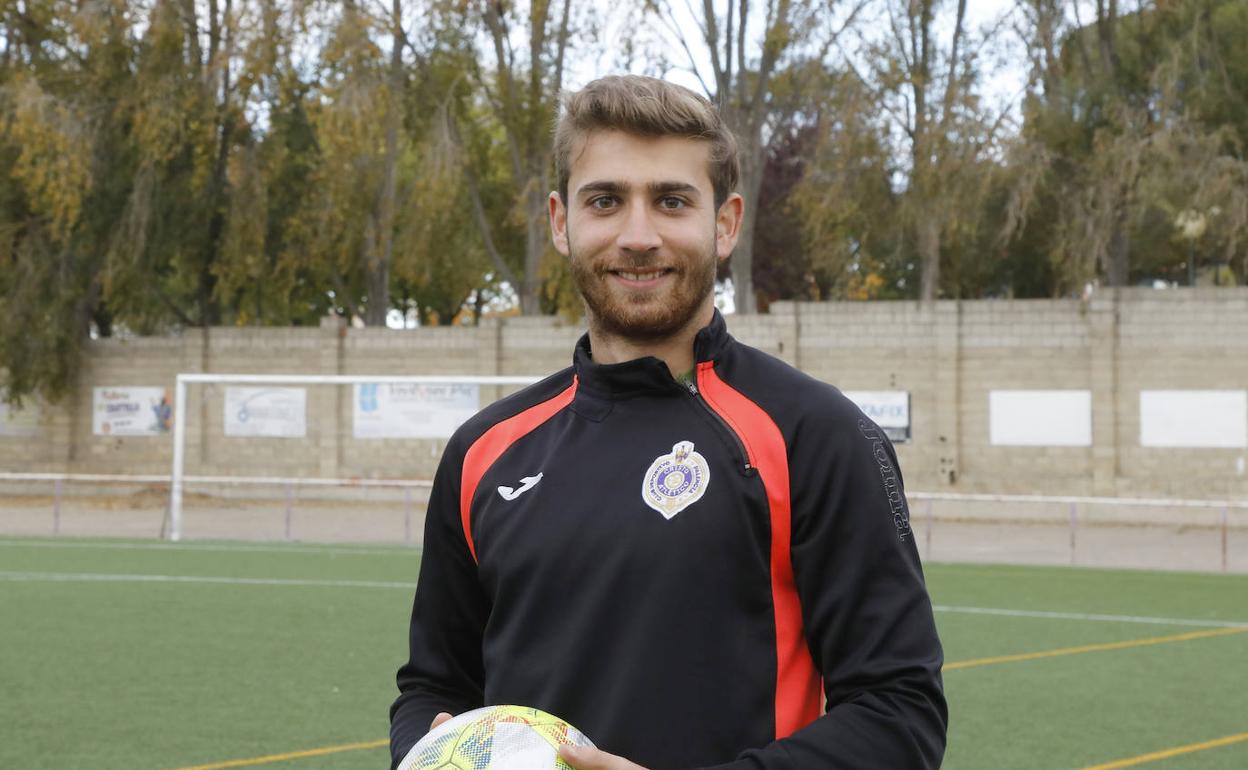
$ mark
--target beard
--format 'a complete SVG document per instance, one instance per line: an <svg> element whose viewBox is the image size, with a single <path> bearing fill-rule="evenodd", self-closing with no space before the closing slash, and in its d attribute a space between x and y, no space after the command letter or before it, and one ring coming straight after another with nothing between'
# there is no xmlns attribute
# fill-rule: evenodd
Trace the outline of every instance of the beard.
<svg viewBox="0 0 1248 770"><path fill-rule="evenodd" d="M611 272L617 270L645 270L663 262L651 256L621 257L600 256L596 258L578 255L573 247L570 256L570 270L576 286L586 306L590 325L596 332L625 339L650 342L666 339L687 327L703 307L708 297L713 294L717 267L716 244L713 236L705 250L672 266L673 270L658 288L631 291L613 283Z"/></svg>

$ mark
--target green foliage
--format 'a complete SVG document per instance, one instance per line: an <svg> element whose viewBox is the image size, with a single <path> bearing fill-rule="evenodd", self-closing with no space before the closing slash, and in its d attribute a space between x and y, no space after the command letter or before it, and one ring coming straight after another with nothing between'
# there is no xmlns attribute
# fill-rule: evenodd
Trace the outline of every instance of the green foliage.
<svg viewBox="0 0 1248 770"><path fill-rule="evenodd" d="M144 334L215 324L314 324L327 313L358 316L378 324L399 295L417 303L426 316L450 320L468 296L493 286L460 172L435 105L449 102L465 69L463 33L446 25L453 9L439 3L416 9L425 19L382 18L350 3L336 8L253 0L232 3L106 0L81 6L55 0L0 4L0 169L0 367L12 400L41 390L53 399L72 385L82 347L91 335ZM495 217L515 204L489 206ZM323 38L316 25L333 22Z"/></svg>
<svg viewBox="0 0 1248 770"><path fill-rule="evenodd" d="M26 0L0 3L0 366L9 399L72 388L83 346L94 335L159 333L214 324L312 325L329 312L380 324L395 307L430 323L469 323L518 299L522 312L579 316L581 304L546 231L546 194L551 188L550 126L566 71L609 70L612 41L596 41L607 19L572 2L496 3L456 0L326 4L269 0ZM1075 295L1091 282L1248 282L1248 8L1242 0L1144 0L1119 14L1111 2L1076 24L1065 0L1020 0L1015 17L1032 67L1030 84L1015 112L989 108L982 84L992 75L993 33L957 24L962 2L875 0L866 6L786 1L749 16L742 2L702 10L702 38L688 37L670 3L647 0L634 9L621 54L633 58L656 32L668 45L645 64L664 71L673 55L709 76L703 84L741 138L749 216L733 265L742 273L737 308L749 310L750 300ZM693 52L706 43L710 69Z"/></svg>
<svg viewBox="0 0 1248 770"><path fill-rule="evenodd" d="M872 299L910 296L917 287L914 270L917 257L898 226L902 201L890 183L896 167L889 149L889 127L874 107L875 94L850 73L827 71L824 76L825 86L810 129L810 149L801 151L807 169L793 191L789 204L796 218L809 265L809 296L813 299Z"/></svg>
<svg viewBox="0 0 1248 770"><path fill-rule="evenodd" d="M1242 157L1248 122L1245 100L1248 87L1248 20L1243 3L1231 0L1180 0L1143 6L1136 12L1115 17L1108 8L1082 28L1066 28L1058 43L1052 43L1024 107L1025 125L1013 158L1015 187L1004 232L1036 259L1051 264L1056 294L1077 291L1086 283L1104 281L1114 286L1157 278L1187 283L1195 272L1188 263L1229 265L1244 280L1242 233L1248 217L1248 166ZM1184 232L1183 219L1199 220L1201 227Z"/></svg>

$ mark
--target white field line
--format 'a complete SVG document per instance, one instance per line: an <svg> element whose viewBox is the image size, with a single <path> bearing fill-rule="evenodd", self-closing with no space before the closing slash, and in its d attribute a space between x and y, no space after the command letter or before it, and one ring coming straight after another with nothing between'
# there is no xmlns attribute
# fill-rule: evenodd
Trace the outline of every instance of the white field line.
<svg viewBox="0 0 1248 770"><path fill-rule="evenodd" d="M1020 610L997 608L934 605L933 609L937 612L999 616L1105 622L1224 628L1248 628L1248 623L1243 622L1122 615Z"/></svg>
<svg viewBox="0 0 1248 770"><path fill-rule="evenodd" d="M328 486L380 488L432 488L432 480L399 480L316 477L217 476L183 475L183 483L189 486L204 484L280 486L284 485L299 486ZM172 476L164 475L80 474L43 473L36 472L27 473L0 472L0 481L56 481L137 484L169 484Z"/></svg>
<svg viewBox="0 0 1248 770"><path fill-rule="evenodd" d="M245 552L326 555L339 556L343 555L364 556L391 555L405 556L419 553L420 549L415 547L389 546L322 546L293 543L285 545L267 545L240 543L234 544L218 544L158 541L146 542L112 542L108 541L70 540L0 539L0 546L105 550L149 550L166 551Z"/></svg>
<svg viewBox="0 0 1248 770"><path fill-rule="evenodd" d="M0 571L0 581L23 582L132 582L319 587L378 588L413 590L417 584L406 582L345 580L242 578L216 576L199 576L86 573L27 572ZM1019 610L1011 609L936 605L932 608L937 612L1100 622L1115 622L1182 626L1228 628L1248 628L1248 623L1178 618Z"/></svg>
<svg viewBox="0 0 1248 770"><path fill-rule="evenodd" d="M377 581L292 579L244 578L213 576L154 575L140 574L71 573L0 571L0 581L19 582L58 582L149 583L218 584L230 585L365 588L399 589L414 590L416 583Z"/></svg>

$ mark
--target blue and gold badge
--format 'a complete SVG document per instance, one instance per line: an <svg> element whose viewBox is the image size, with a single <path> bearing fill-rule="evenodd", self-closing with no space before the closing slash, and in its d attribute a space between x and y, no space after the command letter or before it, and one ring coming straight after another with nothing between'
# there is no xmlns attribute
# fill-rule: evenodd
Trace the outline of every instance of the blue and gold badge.
<svg viewBox="0 0 1248 770"><path fill-rule="evenodd" d="M656 458L645 475L642 487L642 496L645 503L669 520L682 510L700 499L709 483L709 467L704 457L695 451L693 442L681 441L674 445L671 453Z"/></svg>

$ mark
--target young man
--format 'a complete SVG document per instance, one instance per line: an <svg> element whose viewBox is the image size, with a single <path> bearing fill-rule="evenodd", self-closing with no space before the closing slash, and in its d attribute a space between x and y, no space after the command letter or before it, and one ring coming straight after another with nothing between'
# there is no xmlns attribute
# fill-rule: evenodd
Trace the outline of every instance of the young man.
<svg viewBox="0 0 1248 770"><path fill-rule="evenodd" d="M940 675L942 655L909 524L895 455L887 439L840 392L732 339L712 302L715 268L736 246L742 215L735 142L709 102L680 87L644 77L610 77L566 98L555 137L559 189L549 197L554 244L567 258L586 307L589 330L575 348L573 366L485 409L461 428L449 444L434 483L410 631L410 660L397 672L400 695L392 708L391 749L396 764L432 723L483 704L531 705L569 720L603 750L563 750L565 760L582 770L719 768L723 770L937 768L943 754L947 716Z"/></svg>

